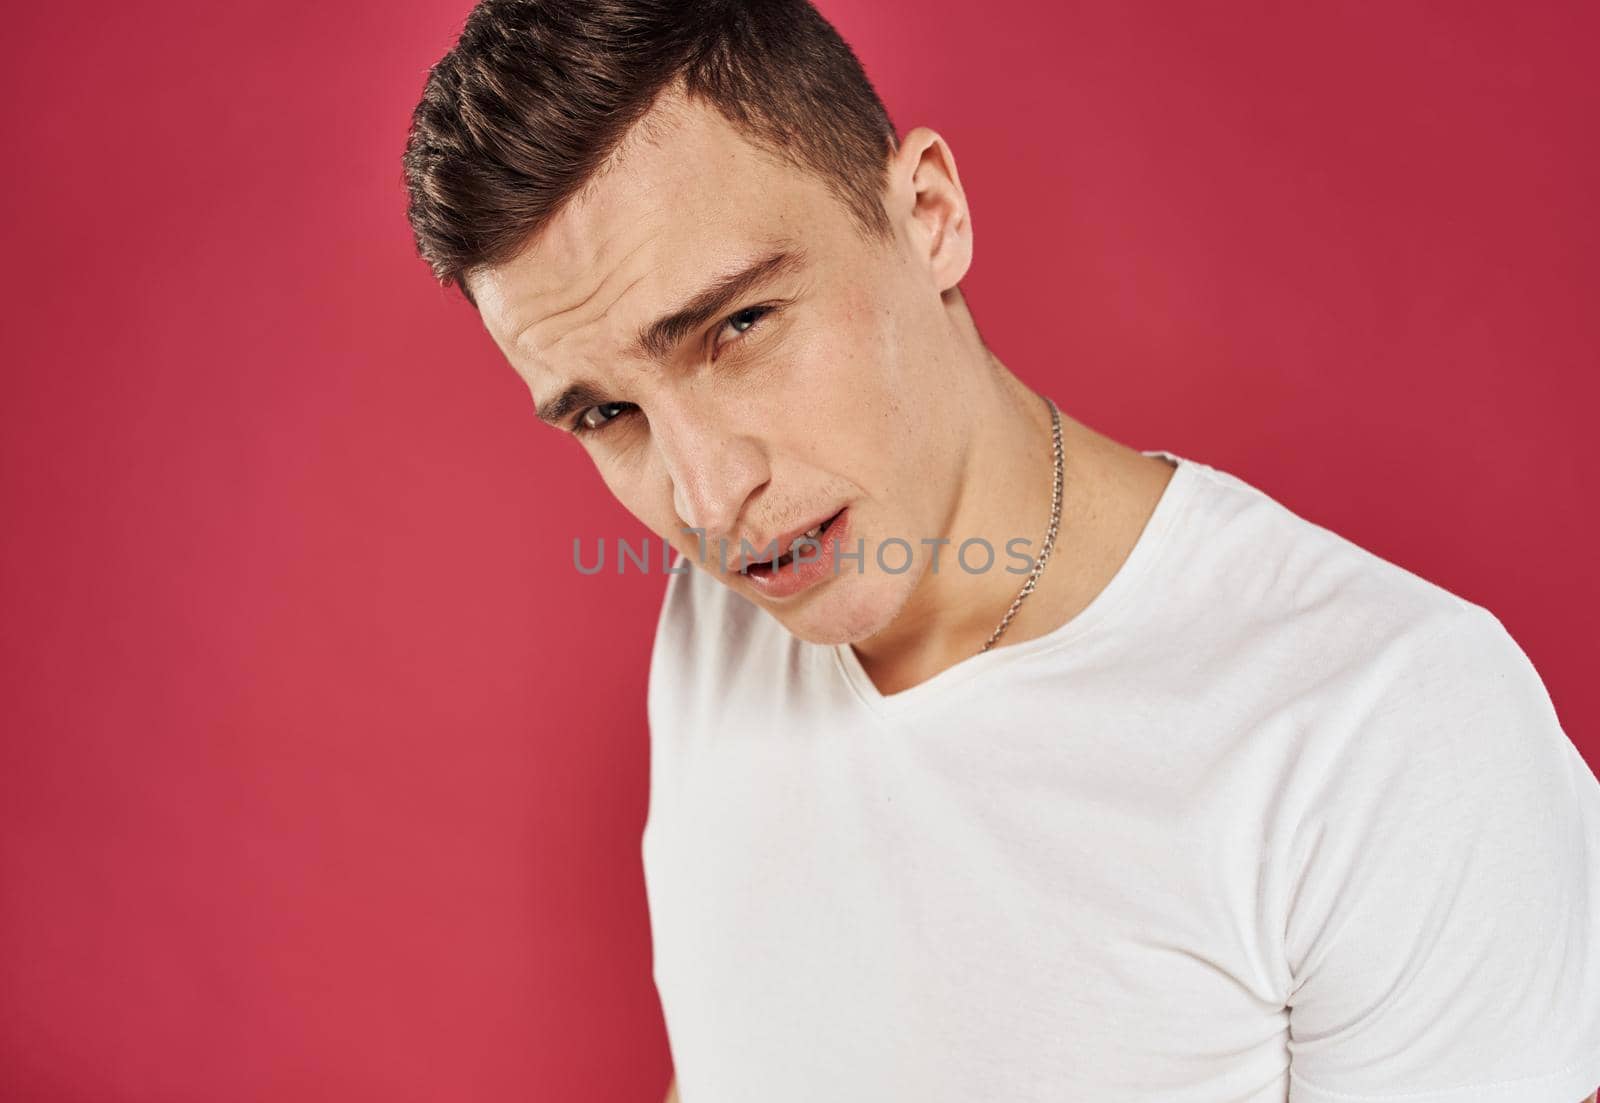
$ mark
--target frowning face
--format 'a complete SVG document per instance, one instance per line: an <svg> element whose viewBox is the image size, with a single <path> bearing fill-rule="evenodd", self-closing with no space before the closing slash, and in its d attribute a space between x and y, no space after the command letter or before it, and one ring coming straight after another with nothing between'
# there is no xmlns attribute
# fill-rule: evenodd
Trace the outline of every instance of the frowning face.
<svg viewBox="0 0 1600 1103"><path fill-rule="evenodd" d="M885 199L895 230L891 240L869 239L822 179L751 143L710 107L667 93L652 110L650 138L625 142L610 164L511 261L475 274L469 282L487 330L531 391L540 418L578 438L614 496L650 530L773 615L802 640L851 643L883 629L906 603L928 565L922 540L948 536L969 439L948 300L971 255L950 240L966 215L958 184L908 144L892 157ZM769 558L796 536L825 525L818 542L798 550L804 565L744 566L741 547ZM885 550L882 570L873 551L891 536L905 540L914 554L909 570L898 547Z"/></svg>

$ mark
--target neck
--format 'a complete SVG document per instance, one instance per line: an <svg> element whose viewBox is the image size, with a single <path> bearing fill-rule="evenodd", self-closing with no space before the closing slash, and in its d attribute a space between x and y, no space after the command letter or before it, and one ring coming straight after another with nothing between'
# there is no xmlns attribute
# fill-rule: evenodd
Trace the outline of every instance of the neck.
<svg viewBox="0 0 1600 1103"><path fill-rule="evenodd" d="M1016 550L1032 558L1040 554L1050 517L1055 467L1050 413L1044 399L1026 386L985 349L990 368L962 398L961 419L971 428L967 460L948 516L934 567L932 549L919 550L928 565L903 609L885 629L853 645L862 665L882 691L889 692L915 684L977 652L994 632L1026 579L1026 564L1007 551L1007 541L1026 539ZM999 648L1048 629L1029 606L1050 607L1050 598L1041 601L1053 571L1059 571L1057 547L1032 593L995 646ZM985 570L988 552L982 543L969 546L964 567L957 554L963 541L983 539L995 557ZM1074 461L1066 430L1070 419L1063 415L1063 449L1069 476ZM1061 532L1070 527L1068 479L1063 488Z"/></svg>

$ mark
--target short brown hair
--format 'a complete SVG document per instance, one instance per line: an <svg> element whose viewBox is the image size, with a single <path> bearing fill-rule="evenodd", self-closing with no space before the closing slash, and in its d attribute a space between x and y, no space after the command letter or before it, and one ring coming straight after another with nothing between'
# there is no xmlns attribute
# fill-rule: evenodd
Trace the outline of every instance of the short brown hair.
<svg viewBox="0 0 1600 1103"><path fill-rule="evenodd" d="M430 71L412 120L402 161L416 248L442 285L454 284L472 301L465 279L475 270L508 260L589 181L667 86L679 81L688 95L707 101L748 138L823 179L868 237L888 238L891 230L881 199L887 156L899 145L892 122L852 50L807 0L481 0L468 16L457 43Z"/></svg>

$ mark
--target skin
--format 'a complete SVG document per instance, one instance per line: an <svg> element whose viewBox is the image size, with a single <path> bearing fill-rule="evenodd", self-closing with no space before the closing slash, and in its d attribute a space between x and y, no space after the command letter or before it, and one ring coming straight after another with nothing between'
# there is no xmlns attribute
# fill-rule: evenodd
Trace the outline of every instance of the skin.
<svg viewBox="0 0 1600 1103"><path fill-rule="evenodd" d="M484 326L543 410L570 382L591 382L605 405L586 407L595 430L577 435L610 491L647 528L767 611L799 638L821 644L850 643L881 693L894 693L924 681L978 650L1006 611L1025 576L1007 572L1006 541L1020 537L1036 553L1048 523L1053 469L1048 408L983 345L958 286L974 259L972 221L952 151L936 131L916 127L889 158L883 201L894 231L890 241L870 240L822 180L744 138L719 112L670 87L585 189L512 259L468 277ZM1097 434L1062 411L1067 474L1058 544L1038 584L997 647L1050 632L1088 604L1126 557L1171 475L1169 465ZM843 506L850 507L849 547L863 539L867 559L790 598L769 598L717 557L719 538L736 554L742 539L756 546ZM805 263L758 286L664 355L640 353L633 335L716 277L736 270L778 242L800 246ZM902 574L878 569L873 549L892 536L911 543L916 561ZM953 552L974 536L996 548L995 566L977 574L958 569Z"/></svg>

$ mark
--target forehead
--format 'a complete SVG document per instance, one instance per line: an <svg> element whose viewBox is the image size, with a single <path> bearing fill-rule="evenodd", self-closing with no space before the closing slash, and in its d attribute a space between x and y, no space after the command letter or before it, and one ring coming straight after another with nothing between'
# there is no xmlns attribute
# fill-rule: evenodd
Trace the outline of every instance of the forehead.
<svg viewBox="0 0 1600 1103"><path fill-rule="evenodd" d="M816 239L818 223L841 214L821 181L744 138L713 107L666 94L577 197L566 205L517 256L474 277L473 289L485 327L524 381L581 374L619 356L639 327L677 305L715 275L731 271L759 256L773 241L790 238Z"/></svg>

